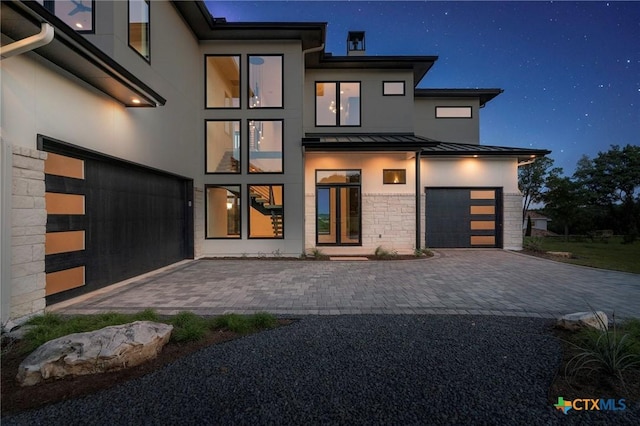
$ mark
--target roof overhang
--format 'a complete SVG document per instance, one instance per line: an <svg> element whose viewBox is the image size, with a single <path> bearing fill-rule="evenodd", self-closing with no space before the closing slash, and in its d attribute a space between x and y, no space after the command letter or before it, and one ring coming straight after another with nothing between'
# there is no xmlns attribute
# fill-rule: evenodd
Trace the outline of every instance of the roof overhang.
<svg viewBox="0 0 640 426"><path fill-rule="evenodd" d="M389 69L397 70L399 69L412 70L414 78L414 86L418 84L434 64L439 56L334 56L329 54L325 54L316 61L309 60L306 68L315 69Z"/></svg>
<svg viewBox="0 0 640 426"><path fill-rule="evenodd" d="M38 48L26 55L44 58L46 63L53 64L113 98L128 107L154 107L166 104L164 98L95 46L38 3L34 1L6 1L1 2L1 32L6 38L17 41L38 33L42 23L48 23L55 28L55 38L48 44ZM135 104L134 99L140 102Z"/></svg>
<svg viewBox="0 0 640 426"><path fill-rule="evenodd" d="M536 158L545 156L552 152L544 149L537 149L510 147L454 143L440 142L435 145L426 148L421 152L424 157L457 158L465 157L478 158L480 157L485 158L489 157L498 158L502 157L515 158L519 161L530 161Z"/></svg>
<svg viewBox="0 0 640 426"><path fill-rule="evenodd" d="M214 18L210 13L205 3L200 0L194 1L172 1L174 6L182 16L185 22L191 29L196 38L202 41L211 40L221 40L225 41L232 40L242 41L271 40L301 40L303 50L322 46L325 40L326 23L308 22L228 22L223 18Z"/></svg>
<svg viewBox="0 0 640 426"><path fill-rule="evenodd" d="M480 102L480 107L484 107L486 103L490 101L503 92L503 89L495 88L489 88L485 89L414 89L414 97L419 99L420 98L477 98Z"/></svg>
<svg viewBox="0 0 640 426"><path fill-rule="evenodd" d="M302 145L307 152L314 152L357 151L382 152L380 151L393 152L420 152L427 147L437 144L438 142L411 134L390 134L383 133L379 134L308 134L302 140Z"/></svg>

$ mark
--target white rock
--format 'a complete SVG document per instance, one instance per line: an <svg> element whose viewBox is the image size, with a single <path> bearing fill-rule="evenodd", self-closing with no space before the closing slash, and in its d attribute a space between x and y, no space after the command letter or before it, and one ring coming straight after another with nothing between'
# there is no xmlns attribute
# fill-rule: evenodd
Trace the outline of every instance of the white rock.
<svg viewBox="0 0 640 426"><path fill-rule="evenodd" d="M557 325L560 328L571 330L577 330L588 327L597 329L603 331L608 328L608 319L606 314L601 311L597 311L593 312L581 312L569 314L562 317L558 320Z"/></svg>
<svg viewBox="0 0 640 426"><path fill-rule="evenodd" d="M46 342L32 353L20 364L17 379L22 386L30 386L47 379L98 373L122 369L140 364L148 360L155 358L162 348L169 340L173 327L166 324L147 321L137 321L129 324L107 327L91 332L73 334Z"/></svg>

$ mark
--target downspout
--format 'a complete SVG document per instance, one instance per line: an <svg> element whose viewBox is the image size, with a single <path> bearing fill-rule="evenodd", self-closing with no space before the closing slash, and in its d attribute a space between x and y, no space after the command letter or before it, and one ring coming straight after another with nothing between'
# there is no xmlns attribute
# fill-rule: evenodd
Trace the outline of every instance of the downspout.
<svg viewBox="0 0 640 426"><path fill-rule="evenodd" d="M19 55L43 46L46 45L52 41L54 37L54 27L45 22L41 24L41 32L37 34L1 47L0 48L0 56L4 59L13 56Z"/></svg>
<svg viewBox="0 0 640 426"><path fill-rule="evenodd" d="M421 250L421 172L421 151L417 150L415 158L415 182L416 204L416 251Z"/></svg>

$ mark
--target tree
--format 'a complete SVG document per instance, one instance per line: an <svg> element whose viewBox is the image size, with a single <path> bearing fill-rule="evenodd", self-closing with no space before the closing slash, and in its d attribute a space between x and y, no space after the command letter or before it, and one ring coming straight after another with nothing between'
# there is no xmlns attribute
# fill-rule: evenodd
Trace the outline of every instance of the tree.
<svg viewBox="0 0 640 426"><path fill-rule="evenodd" d="M609 151L598 153L597 157L591 160L584 155L578 163L574 177L590 204L607 207L612 217L615 211L620 210L624 231L628 234L636 233L639 219L635 213L637 200L633 200L640 188L640 146L627 145L621 149L618 145L612 145ZM619 204L621 209L614 208Z"/></svg>
<svg viewBox="0 0 640 426"><path fill-rule="evenodd" d="M544 212L564 227L565 239L569 234L569 229L575 225L579 219L580 201L579 189L578 185L569 178L560 175L556 168L556 173L551 173L545 182L548 189L543 195L543 200L545 203Z"/></svg>
<svg viewBox="0 0 640 426"><path fill-rule="evenodd" d="M518 168L518 186L523 195L523 202L522 220L525 221L526 213L532 203L537 203L543 201L542 197L545 186L545 182L553 165L553 159L545 157L537 158L533 163Z"/></svg>

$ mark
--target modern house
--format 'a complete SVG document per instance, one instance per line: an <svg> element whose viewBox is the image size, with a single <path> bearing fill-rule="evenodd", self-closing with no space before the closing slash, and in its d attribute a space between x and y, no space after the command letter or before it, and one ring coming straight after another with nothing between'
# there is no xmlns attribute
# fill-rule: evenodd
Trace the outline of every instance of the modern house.
<svg viewBox="0 0 640 426"><path fill-rule="evenodd" d="M499 89L416 89L438 58L434 56L366 56L364 32L348 33L346 55L337 56L325 51L326 23L235 23L212 17L202 1L1 1L2 59L1 257L2 323L43 311L44 307L185 259L221 256L297 256L316 247L328 254L370 254L379 246L409 253L424 247L489 247L519 250L522 244L521 196L517 184L517 164L550 151L479 145L479 110L503 91Z"/></svg>

